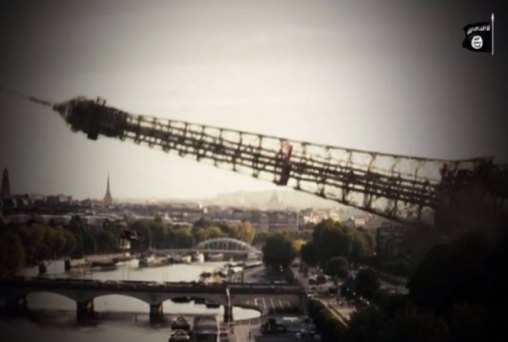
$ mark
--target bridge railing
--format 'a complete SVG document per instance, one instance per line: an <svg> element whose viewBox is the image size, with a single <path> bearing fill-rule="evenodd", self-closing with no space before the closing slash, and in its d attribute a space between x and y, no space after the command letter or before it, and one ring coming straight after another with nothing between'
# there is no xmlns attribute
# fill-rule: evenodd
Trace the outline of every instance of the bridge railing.
<svg viewBox="0 0 508 342"><path fill-rule="evenodd" d="M304 289L299 285L260 283L230 283L226 282L220 283L180 282L167 282L145 281L130 280L118 281L103 281L91 279L51 278L36 278L15 277L11 278L0 278L0 287L7 288L24 288L65 289L82 289L86 288L92 290L115 290L138 291L145 291L148 289L158 291L183 291L195 293L204 292L211 292L224 293L228 287L232 293L257 293L261 292L278 293L304 293Z"/></svg>

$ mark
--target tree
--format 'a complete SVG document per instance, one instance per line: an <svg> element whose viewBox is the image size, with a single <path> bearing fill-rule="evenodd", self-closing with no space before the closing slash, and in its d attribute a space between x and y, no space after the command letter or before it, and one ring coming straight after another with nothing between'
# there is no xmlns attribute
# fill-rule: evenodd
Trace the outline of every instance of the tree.
<svg viewBox="0 0 508 342"><path fill-rule="evenodd" d="M254 241L255 235L255 231L251 223L249 222L245 222L245 221L236 226L235 228L236 232L235 236L229 236L244 241L249 244L250 244Z"/></svg>
<svg viewBox="0 0 508 342"><path fill-rule="evenodd" d="M383 312L377 308L370 306L371 307L362 308L353 313L351 316L345 336L345 341L366 342L376 341L380 330L386 322L386 318Z"/></svg>
<svg viewBox="0 0 508 342"><path fill-rule="evenodd" d="M151 220L138 220L133 222L133 223L129 225L129 229L137 232L141 235L142 239L133 241L131 245L133 250L143 251L152 246L153 239L151 225Z"/></svg>
<svg viewBox="0 0 508 342"><path fill-rule="evenodd" d="M313 266L315 266L318 262L314 249L314 243L311 239L301 247L300 253L301 259L307 264Z"/></svg>
<svg viewBox="0 0 508 342"><path fill-rule="evenodd" d="M352 248L350 256L351 261L358 262L364 260L366 257L374 252L373 238L362 228L350 228L346 230L348 234L351 238L352 244Z"/></svg>
<svg viewBox="0 0 508 342"><path fill-rule="evenodd" d="M346 278L348 275L348 263L346 259L342 257L335 257L330 259L325 263L325 267L324 270L325 274L329 275L335 278Z"/></svg>
<svg viewBox="0 0 508 342"><path fill-rule="evenodd" d="M225 237L225 235L219 226L210 226L204 229L204 240L214 239L218 238Z"/></svg>
<svg viewBox="0 0 508 342"><path fill-rule="evenodd" d="M312 235L314 250L318 261L323 267L325 262L331 258L341 256L349 259L353 248L353 244L351 236L347 233L346 229L336 222L329 220L324 220L316 226Z"/></svg>
<svg viewBox="0 0 508 342"><path fill-rule="evenodd" d="M82 236L83 240L83 250L84 254L95 254L97 251L97 242L94 236L90 230L86 229L83 232Z"/></svg>
<svg viewBox="0 0 508 342"><path fill-rule="evenodd" d="M10 232L0 233L0 246L2 249L2 259L0 259L0 275L7 273L13 272L23 266L25 262L25 252L20 239L18 235L14 233Z"/></svg>
<svg viewBox="0 0 508 342"><path fill-rule="evenodd" d="M490 283L499 283L499 280L489 281L493 276L497 278L496 272L489 270L492 264L489 260L491 247L481 236L471 235L459 239L450 243L434 247L424 258L415 270L408 284L411 297L417 304L442 314L449 314L454 304L465 303L484 303L488 305L492 302L488 297L494 292L488 288Z"/></svg>
<svg viewBox="0 0 508 342"><path fill-rule="evenodd" d="M305 244L305 241L302 239L295 239L293 240L293 244L296 254L298 255L300 254L302 249Z"/></svg>
<svg viewBox="0 0 508 342"><path fill-rule="evenodd" d="M195 243L195 240L191 233L191 230L187 228L178 228L173 231L173 236L174 238L172 247L179 248L188 248L192 247Z"/></svg>
<svg viewBox="0 0 508 342"><path fill-rule="evenodd" d="M62 252L62 256L68 256L72 255L75 251L77 247L77 241L73 234L67 231L63 231L62 233L64 237L65 243Z"/></svg>
<svg viewBox="0 0 508 342"><path fill-rule="evenodd" d="M442 341L447 341L447 325L442 319L437 317L431 312L418 310L415 306L407 306L394 317L386 322L383 326L378 335L374 340L382 342L404 342L409 341L422 342L433 341L437 342Z"/></svg>
<svg viewBox="0 0 508 342"><path fill-rule="evenodd" d="M97 248L99 252L107 252L116 250L117 240L115 236L112 232L111 232L107 230L103 230L97 234L96 238L97 244Z"/></svg>
<svg viewBox="0 0 508 342"><path fill-rule="evenodd" d="M293 242L287 235L278 233L280 234L275 234L268 237L263 248L263 261L267 267L280 267L287 268L296 256L296 252L294 247Z"/></svg>
<svg viewBox="0 0 508 342"><path fill-rule="evenodd" d="M366 269L359 271L354 282L355 291L360 295L368 299L372 299L377 293L379 289L379 281L376 273L371 269Z"/></svg>
<svg viewBox="0 0 508 342"><path fill-rule="evenodd" d="M310 297L308 301L308 312L310 317L312 317L319 331L323 338L323 341L343 341L345 332L347 328L342 321L337 318L337 314L333 313L325 304L316 298Z"/></svg>
<svg viewBox="0 0 508 342"><path fill-rule="evenodd" d="M205 218L201 218L194 222L192 228L205 228L213 225L213 222Z"/></svg>
<svg viewBox="0 0 508 342"><path fill-rule="evenodd" d="M490 330L487 324L491 321L487 312L484 308L478 305L464 304L456 304L452 309L452 316L450 324L450 334L452 337L451 341L480 341L485 339Z"/></svg>

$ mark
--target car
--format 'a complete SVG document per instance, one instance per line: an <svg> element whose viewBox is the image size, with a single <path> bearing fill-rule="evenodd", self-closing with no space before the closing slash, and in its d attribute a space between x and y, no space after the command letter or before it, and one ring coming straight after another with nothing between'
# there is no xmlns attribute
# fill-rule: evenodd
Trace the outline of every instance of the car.
<svg viewBox="0 0 508 342"><path fill-rule="evenodd" d="M176 330L175 332L170 335L168 342L189 342L190 340L190 336L185 331L181 330Z"/></svg>
<svg viewBox="0 0 508 342"><path fill-rule="evenodd" d="M189 331L190 329L190 325L184 317L179 316L171 322L171 329L172 329L176 331L180 330L183 331Z"/></svg>

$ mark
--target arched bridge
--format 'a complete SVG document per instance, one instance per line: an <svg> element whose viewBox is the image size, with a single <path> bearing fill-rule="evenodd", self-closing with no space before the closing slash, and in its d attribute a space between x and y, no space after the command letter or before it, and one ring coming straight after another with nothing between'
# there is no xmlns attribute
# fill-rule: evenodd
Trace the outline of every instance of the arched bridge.
<svg viewBox="0 0 508 342"><path fill-rule="evenodd" d="M78 320L94 317L94 299L106 295L117 294L136 298L148 304L150 308L150 321L155 323L163 320L162 303L167 300L177 301L179 299L200 299L221 305L229 309L224 312L226 321L232 320L232 306L239 305L247 305L254 302L257 297L267 297L278 299L290 303L292 307L301 309L305 307L305 301L306 295L302 287L298 285L278 285L266 283L249 284L231 283L217 283L207 284L195 282L164 282L142 281L106 281L75 279L64 278L60 279L36 278L0 278L0 298L4 299L8 308L15 309L26 309L26 299L28 294L35 292L49 292L64 296L76 302Z"/></svg>
<svg viewBox="0 0 508 342"><path fill-rule="evenodd" d="M159 249L158 252L163 253L187 253L191 252L216 253L221 253L229 255L242 255L247 256L248 259L259 259L262 255L262 251L251 245L243 241L232 238L223 237L219 238L215 238L202 241L193 247L184 249Z"/></svg>
<svg viewBox="0 0 508 342"><path fill-rule="evenodd" d="M215 238L203 241L199 243L194 248L201 251L242 251L251 254L259 255L263 253L260 250L249 244L243 241L237 239L222 237L224 238Z"/></svg>

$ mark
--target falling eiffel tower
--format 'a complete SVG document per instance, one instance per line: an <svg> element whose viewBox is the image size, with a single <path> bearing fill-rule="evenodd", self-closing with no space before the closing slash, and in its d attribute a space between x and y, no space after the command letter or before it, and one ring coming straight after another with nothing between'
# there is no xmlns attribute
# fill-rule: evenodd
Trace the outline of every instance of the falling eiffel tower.
<svg viewBox="0 0 508 342"><path fill-rule="evenodd" d="M508 184L508 174L506 165L495 165L492 156L460 160L448 160L407 156L324 145L243 131L217 127L182 121L131 114L107 105L105 100L98 98L94 100L78 97L66 102L56 104L0 88L4 91L42 105L47 106L58 112L74 132L82 131L89 139L96 140L100 135L159 148L166 152L208 163L220 168L249 175L255 178L270 181L280 186L287 186L400 222L433 225L437 218L448 217L448 212L462 202L461 197L472 195L476 204L503 212L507 210Z"/></svg>

